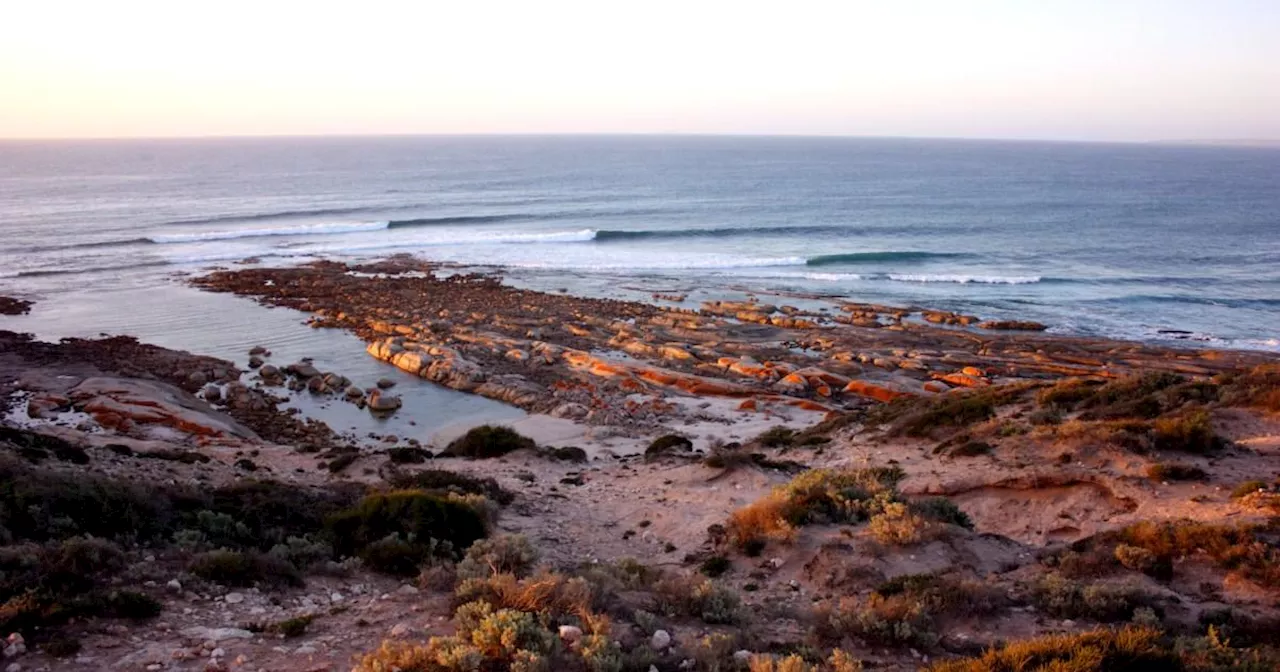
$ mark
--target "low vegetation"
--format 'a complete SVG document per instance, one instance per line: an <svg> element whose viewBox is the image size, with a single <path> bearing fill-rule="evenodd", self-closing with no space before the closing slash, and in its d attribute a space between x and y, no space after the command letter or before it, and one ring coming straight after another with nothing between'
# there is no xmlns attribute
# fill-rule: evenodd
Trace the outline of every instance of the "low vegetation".
<svg viewBox="0 0 1280 672"><path fill-rule="evenodd" d="M491 425L483 425L472 429L447 445L441 456L476 458L492 458L502 456L514 451L523 449L530 450L536 449L536 442L507 427Z"/></svg>
<svg viewBox="0 0 1280 672"><path fill-rule="evenodd" d="M968 518L952 504L936 498L915 503L906 502L897 492L896 485L905 475L901 468L814 470L802 473L790 482L776 488L765 497L732 513L726 529L729 541L748 554L757 554L771 541L789 542L801 526L813 524L857 524L870 521L869 532L882 543L898 545L917 543L936 533L940 523L969 526Z"/></svg>

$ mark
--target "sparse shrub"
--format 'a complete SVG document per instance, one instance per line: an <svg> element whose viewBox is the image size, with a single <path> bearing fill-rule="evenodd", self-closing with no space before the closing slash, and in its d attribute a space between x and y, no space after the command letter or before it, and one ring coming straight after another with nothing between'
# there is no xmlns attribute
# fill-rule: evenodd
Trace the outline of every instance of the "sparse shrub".
<svg viewBox="0 0 1280 672"><path fill-rule="evenodd" d="M961 527L972 530L974 526L971 518L951 500L945 497L932 497L913 501L909 505L912 511L930 520Z"/></svg>
<svg viewBox="0 0 1280 672"><path fill-rule="evenodd" d="M1145 573L1153 570L1157 567L1158 558L1154 553L1147 549L1126 544L1118 544L1113 552L1117 561L1127 568Z"/></svg>
<svg viewBox="0 0 1280 672"><path fill-rule="evenodd" d="M885 505L882 511L871 517L868 526L868 531L877 541L888 545L903 546L915 544L924 540L931 533L931 526L926 519L912 512L907 505L897 502L892 502Z"/></svg>
<svg viewBox="0 0 1280 672"><path fill-rule="evenodd" d="M1232 405L1242 405L1258 407L1274 412L1280 411L1280 364L1261 364L1246 373L1230 377L1223 381L1222 397L1225 402Z"/></svg>
<svg viewBox="0 0 1280 672"><path fill-rule="evenodd" d="M1058 381L1052 386L1041 390L1037 395L1037 402L1043 406L1051 406L1064 408L1069 410L1081 401L1093 395L1101 384L1099 381L1077 378L1065 378Z"/></svg>
<svg viewBox="0 0 1280 672"><path fill-rule="evenodd" d="M1258 530L1250 526L1217 525L1192 521L1162 522L1143 521L1119 530L1113 535L1119 542L1146 549L1156 556L1157 566L1152 575L1165 579L1171 574L1174 561L1202 552L1211 558L1218 566L1234 572L1265 587L1280 587L1280 550L1258 537Z"/></svg>
<svg viewBox="0 0 1280 672"><path fill-rule="evenodd" d="M731 624L740 620L739 597L733 591L709 579L683 575L672 575L659 580L653 587L654 610L672 618L679 617L697 617L707 624Z"/></svg>
<svg viewBox="0 0 1280 672"><path fill-rule="evenodd" d="M1015 670L1030 672L1071 671L1088 672L1099 671L1142 670L1146 672L1179 672L1183 669L1172 650L1163 644L1159 630L1131 626L1117 630L1101 630L1069 635L1052 635L1010 643L1002 648L992 648L979 657L938 662L928 668L929 672L1003 672Z"/></svg>
<svg viewBox="0 0 1280 672"><path fill-rule="evenodd" d="M1217 436L1212 428L1209 412L1203 410L1199 410L1183 415L1158 419L1154 422L1152 434L1156 449L1204 454L1212 452L1222 447L1225 442Z"/></svg>
<svg viewBox="0 0 1280 672"><path fill-rule="evenodd" d="M1166 372L1151 372L1110 381L1098 388L1079 405L1088 411L1080 417L1087 419L1109 419L1130 417L1145 418L1155 418L1163 412L1164 406L1157 394L1162 391L1186 382L1182 376Z"/></svg>
<svg viewBox="0 0 1280 672"><path fill-rule="evenodd" d="M333 548L328 542L315 539L309 535L302 537L289 536L284 542L275 546L269 551L271 555L284 559L301 570L317 565L329 560L333 557Z"/></svg>
<svg viewBox="0 0 1280 672"><path fill-rule="evenodd" d="M932 436L940 428L961 428L994 417L997 406L1008 401L1005 391L989 390L951 394L930 398L904 398L883 406L871 420L875 423L885 418L891 421L887 434L895 436L924 437Z"/></svg>
<svg viewBox="0 0 1280 672"><path fill-rule="evenodd" d="M271 625L268 630L287 638L295 638L304 635L314 619L314 615L303 615L280 621Z"/></svg>
<svg viewBox="0 0 1280 672"><path fill-rule="evenodd" d="M55 658L68 658L76 655L82 648L81 642L76 638L60 635L55 635L40 645L40 649L46 654Z"/></svg>
<svg viewBox="0 0 1280 672"><path fill-rule="evenodd" d="M162 605L158 600L144 593L129 590L111 591L107 597L105 606L107 613L113 616L134 620L143 620L156 617L162 612Z"/></svg>
<svg viewBox="0 0 1280 672"><path fill-rule="evenodd" d="M392 487L405 490L412 490L456 492L460 494L477 494L503 505L510 504L514 499L514 494L502 488L494 478L479 478L445 470L429 469L412 473L394 472L387 479Z"/></svg>
<svg viewBox="0 0 1280 672"><path fill-rule="evenodd" d="M1149 598L1131 586L1099 583L1083 584L1067 579L1055 572L1044 576L1032 586L1031 598L1039 608L1056 617L1077 619L1086 618L1103 622L1127 621L1131 619L1135 608L1146 605Z"/></svg>
<svg viewBox="0 0 1280 672"><path fill-rule="evenodd" d="M270 585L287 585L298 586L302 585L302 580L296 568L282 559L265 554L224 550L218 550L197 555L191 560L188 569L191 573L203 579L227 585L247 587L259 582Z"/></svg>
<svg viewBox="0 0 1280 672"><path fill-rule="evenodd" d="M1180 463L1158 463L1148 466L1147 475L1150 480L1158 482L1167 481L1186 481L1190 480L1201 481L1208 479L1208 474L1202 469L1196 466Z"/></svg>
<svg viewBox="0 0 1280 672"><path fill-rule="evenodd" d="M387 450L388 459L395 464L422 464L432 457L430 453L420 448L412 447L394 447Z"/></svg>
<svg viewBox="0 0 1280 672"><path fill-rule="evenodd" d="M776 426L764 431L752 441L766 447L777 448L791 446L794 442L796 438L796 434L795 430L782 426Z"/></svg>
<svg viewBox="0 0 1280 672"><path fill-rule="evenodd" d="M751 453L742 448L739 444L719 444L713 445L703 462L707 467L719 469L732 469L757 463L757 459L764 456Z"/></svg>
<svg viewBox="0 0 1280 672"><path fill-rule="evenodd" d="M906 475L899 467L832 470L818 469L802 473L787 484L777 487L767 496L733 512L727 527L728 537L742 550L760 550L768 540L789 540L798 526L816 523L841 523L860 522L883 510L886 505L896 500L896 484Z"/></svg>
<svg viewBox="0 0 1280 672"><path fill-rule="evenodd" d="M716 578L724 574L731 569L732 565L731 561L726 556L720 555L714 555L705 559L700 566L700 572L705 575L711 578Z"/></svg>
<svg viewBox="0 0 1280 672"><path fill-rule="evenodd" d="M944 450L945 454L950 457L974 457L991 453L993 449L991 445L985 442L977 441L968 441L958 445Z"/></svg>
<svg viewBox="0 0 1280 672"><path fill-rule="evenodd" d="M1231 499L1241 499L1258 491L1267 489L1267 485L1264 481L1258 480L1252 480L1241 483L1232 490L1231 495Z"/></svg>
<svg viewBox="0 0 1280 672"><path fill-rule="evenodd" d="M854 637L872 645L892 646L932 647L939 637L933 629L933 620L924 603L907 594L883 595L874 592L866 598L847 597L820 603L815 608L815 633L820 639L836 643L847 637Z"/></svg>
<svg viewBox="0 0 1280 672"><path fill-rule="evenodd" d="M446 456L477 458L488 458L499 457L520 449L535 449L537 443L508 427L491 425L483 425L470 429L467 433L451 442L441 454Z"/></svg>
<svg viewBox="0 0 1280 672"><path fill-rule="evenodd" d="M117 573L125 568L125 554L115 543L102 539L86 537L68 539L42 554L40 571L43 575L41 583L47 588L56 592L74 592L88 590L95 585L97 577Z"/></svg>
<svg viewBox="0 0 1280 672"><path fill-rule="evenodd" d="M512 609L532 613L544 614L556 618L571 616L581 618L590 613L598 595L590 584L584 579L576 577L570 578L558 573L541 573L521 580L510 574L499 574L480 579L470 579L462 581L455 590L454 603L458 605L479 601L488 603L495 609Z"/></svg>
<svg viewBox="0 0 1280 672"><path fill-rule="evenodd" d="M525 536L516 534L505 534L486 539L478 540L470 547L457 567L457 576L461 579L481 579L498 574L510 574L520 578L528 576L532 571L538 559L538 554Z"/></svg>
<svg viewBox="0 0 1280 672"><path fill-rule="evenodd" d="M466 549L475 541L484 537L486 529L485 521L473 508L438 495L416 490L403 490L369 495L352 508L335 514L329 520L335 551L341 556L357 556L372 543L394 536L411 543L426 545L432 539L449 543L453 549Z"/></svg>
<svg viewBox="0 0 1280 672"><path fill-rule="evenodd" d="M670 434L659 437L651 442L645 452L645 459L648 460L657 458L672 452L684 452L691 451L693 447L692 443L688 438L678 435Z"/></svg>
<svg viewBox="0 0 1280 672"><path fill-rule="evenodd" d="M452 556L452 549L448 543L429 538L424 541L409 541L397 534L393 534L368 545L360 551L359 557L371 570L399 576L413 576L419 574L421 567L436 558Z"/></svg>
<svg viewBox="0 0 1280 672"><path fill-rule="evenodd" d="M1063 420L1063 416L1061 412L1056 409L1048 408L1041 408L1033 411L1027 416L1028 422L1034 426L1048 426L1061 424Z"/></svg>

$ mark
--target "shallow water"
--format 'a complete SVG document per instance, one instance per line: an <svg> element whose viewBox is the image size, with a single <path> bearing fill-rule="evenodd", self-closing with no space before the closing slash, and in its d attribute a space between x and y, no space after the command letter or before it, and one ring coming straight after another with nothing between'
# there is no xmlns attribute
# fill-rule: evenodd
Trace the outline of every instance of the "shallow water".
<svg viewBox="0 0 1280 672"><path fill-rule="evenodd" d="M398 382L390 392L403 398L402 410L386 418L378 418L335 395L319 398L304 392L293 395L286 407L294 407L327 423L335 432L353 432L364 440L369 432L427 441L438 431L451 425L512 421L526 416L523 411L502 403L445 388L407 374L366 354L363 341L344 331L306 327L304 314L290 309L265 307L242 297L200 291L173 281L144 289L102 291L91 288L61 294L56 301L37 304L27 316L0 316L0 329L32 333L43 340L54 341L66 337L92 337L102 334L133 336L144 342L230 360L247 370L248 350L258 344L273 352L267 361L280 367L310 356L318 369L343 374L365 389L384 376ZM280 394L289 392L284 388L275 388Z"/></svg>

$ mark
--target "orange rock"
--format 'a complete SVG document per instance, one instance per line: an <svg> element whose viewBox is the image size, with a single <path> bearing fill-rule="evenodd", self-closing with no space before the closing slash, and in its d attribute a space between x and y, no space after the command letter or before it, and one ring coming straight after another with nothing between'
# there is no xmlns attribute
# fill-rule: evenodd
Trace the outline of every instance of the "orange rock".
<svg viewBox="0 0 1280 672"><path fill-rule="evenodd" d="M741 411L749 411L753 412L758 410L758 403L754 398L750 398L743 401L737 408Z"/></svg>
<svg viewBox="0 0 1280 672"><path fill-rule="evenodd" d="M939 377L938 379L952 385L973 388L990 386L990 382L985 379L960 373L950 373Z"/></svg>
<svg viewBox="0 0 1280 672"><path fill-rule="evenodd" d="M852 380L844 387L843 392L884 402L888 402L900 397L913 395L907 392L887 386L874 384L863 380Z"/></svg>
<svg viewBox="0 0 1280 672"><path fill-rule="evenodd" d="M982 370L976 367L970 366L965 366L961 371L961 373L967 376L976 377L985 377L986 373Z"/></svg>
<svg viewBox="0 0 1280 672"><path fill-rule="evenodd" d="M934 380L926 382L923 386L923 389L930 392L937 393L944 393L950 391L952 388L945 383L939 380Z"/></svg>

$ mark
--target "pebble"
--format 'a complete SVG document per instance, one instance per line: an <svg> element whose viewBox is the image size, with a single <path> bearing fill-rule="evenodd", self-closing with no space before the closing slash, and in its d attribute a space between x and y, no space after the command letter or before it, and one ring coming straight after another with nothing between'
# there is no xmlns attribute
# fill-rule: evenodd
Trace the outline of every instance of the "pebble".
<svg viewBox="0 0 1280 672"><path fill-rule="evenodd" d="M245 600L245 596L242 594L237 592L233 592L227 594L223 600L228 604L237 604L241 603Z"/></svg>
<svg viewBox="0 0 1280 672"><path fill-rule="evenodd" d="M752 653L746 649L734 652L733 657L736 664L741 667L748 666Z"/></svg>
<svg viewBox="0 0 1280 672"><path fill-rule="evenodd" d="M343 594L335 591L331 594L329 598L331 602L335 603L342 602L345 598Z"/></svg>
<svg viewBox="0 0 1280 672"><path fill-rule="evenodd" d="M5 668L5 672L21 672L22 668L19 663L11 663Z"/></svg>
<svg viewBox="0 0 1280 672"><path fill-rule="evenodd" d="M309 655L317 653L316 647L309 645L300 646L293 651L294 654L303 655Z"/></svg>
<svg viewBox="0 0 1280 672"><path fill-rule="evenodd" d="M210 653L210 658L221 658L226 656L226 652L223 648L219 647L213 649Z"/></svg>
<svg viewBox="0 0 1280 672"><path fill-rule="evenodd" d="M407 635L410 629L408 625L404 623L398 623L390 629L389 634L390 637L397 638Z"/></svg>
<svg viewBox="0 0 1280 672"><path fill-rule="evenodd" d="M666 649L671 643L671 636L666 630L656 630L651 637L651 647L656 651L660 652Z"/></svg>

